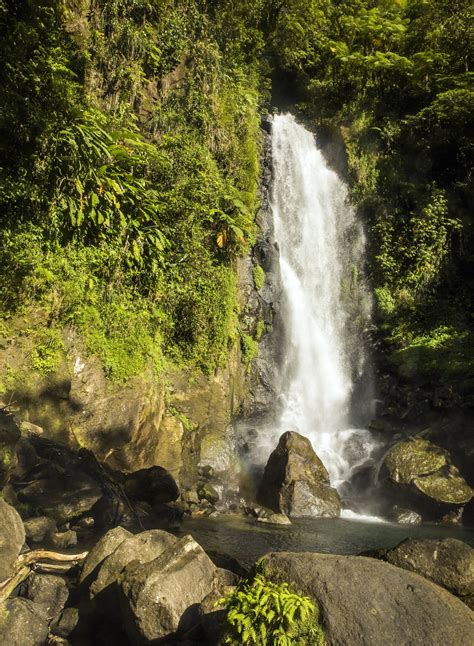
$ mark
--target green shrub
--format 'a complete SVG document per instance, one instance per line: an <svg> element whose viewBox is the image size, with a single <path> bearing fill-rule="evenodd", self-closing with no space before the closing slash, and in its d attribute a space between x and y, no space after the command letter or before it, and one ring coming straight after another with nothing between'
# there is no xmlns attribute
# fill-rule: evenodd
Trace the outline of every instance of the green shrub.
<svg viewBox="0 0 474 646"><path fill-rule="evenodd" d="M219 601L227 609L227 629L223 643L236 645L269 646L301 646L309 644L313 646L324 646L324 635L321 627L318 623L318 609L309 597L299 595L291 591L288 583L277 584L267 579L261 574L257 574L252 581L244 580L234 592Z"/></svg>
<svg viewBox="0 0 474 646"><path fill-rule="evenodd" d="M250 364L256 357L258 353L258 342L249 335L245 333L241 333L241 347L243 359L245 363Z"/></svg>
<svg viewBox="0 0 474 646"><path fill-rule="evenodd" d="M255 289L258 290L262 289L265 279L265 273L262 267L258 264L253 268L252 272Z"/></svg>

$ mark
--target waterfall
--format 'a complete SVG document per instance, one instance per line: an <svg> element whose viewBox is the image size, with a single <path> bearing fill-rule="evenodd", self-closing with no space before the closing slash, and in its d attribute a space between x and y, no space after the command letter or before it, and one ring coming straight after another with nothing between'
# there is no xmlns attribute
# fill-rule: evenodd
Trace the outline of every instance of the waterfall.
<svg viewBox="0 0 474 646"><path fill-rule="evenodd" d="M370 431L355 427L355 417L371 419L371 388L358 388L367 372L367 359L362 331L370 319L371 300L363 276L365 241L363 230L349 201L347 188L341 179L328 165L313 136L290 115L279 115L273 119L272 135L273 184L271 200L275 237L279 250L283 300L281 314L285 331L284 361L282 371L279 419L267 436L268 445L275 445L281 432L295 430L308 437L328 470L333 486L338 487L349 478L354 468L366 462L374 446Z"/></svg>

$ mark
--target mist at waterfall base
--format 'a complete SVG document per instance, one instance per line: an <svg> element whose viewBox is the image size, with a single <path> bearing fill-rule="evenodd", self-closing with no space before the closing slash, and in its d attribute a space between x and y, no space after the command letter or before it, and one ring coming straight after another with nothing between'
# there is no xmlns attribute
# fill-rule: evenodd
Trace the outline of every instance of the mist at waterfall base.
<svg viewBox="0 0 474 646"><path fill-rule="evenodd" d="M278 246L282 293L280 315L284 332L283 360L280 369L281 393L276 403L273 420L259 427L251 455L253 462L264 464L283 432L293 430L307 437L328 471L332 486L337 488L350 506L351 500L347 500L348 484L355 471L370 461L381 445L364 426L373 416L374 397L370 364L364 332L370 324L371 298L364 276L365 239L362 227L348 199L348 190L341 178L329 167L312 134L288 114L275 116L272 122L272 172L271 205L275 241ZM359 507L356 511L370 514L370 509Z"/></svg>

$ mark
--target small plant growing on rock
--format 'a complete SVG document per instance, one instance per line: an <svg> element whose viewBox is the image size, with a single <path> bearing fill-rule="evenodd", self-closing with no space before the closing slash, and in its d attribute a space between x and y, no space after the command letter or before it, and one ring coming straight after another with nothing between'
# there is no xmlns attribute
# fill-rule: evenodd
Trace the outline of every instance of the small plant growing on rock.
<svg viewBox="0 0 474 646"><path fill-rule="evenodd" d="M222 643L235 645L239 644L251 646L305 646L310 643L314 646L325 646L324 635L318 620L318 609L309 597L301 596L291 591L288 583L277 584L265 578L263 574L259 573L250 581L244 580L231 594L219 600L219 604L227 608L227 630Z"/></svg>

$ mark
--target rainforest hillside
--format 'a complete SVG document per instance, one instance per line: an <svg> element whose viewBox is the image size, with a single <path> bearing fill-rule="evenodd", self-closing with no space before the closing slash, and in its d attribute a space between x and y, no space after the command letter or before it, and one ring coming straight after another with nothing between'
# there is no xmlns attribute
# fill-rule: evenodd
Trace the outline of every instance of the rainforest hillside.
<svg viewBox="0 0 474 646"><path fill-rule="evenodd" d="M465 406L471 404L474 369L472 302L474 283L472 136L474 130L473 53L473 10L469 0L219 0L0 0L0 333L3 349L18 335L29 340L26 363L2 370L0 388L10 392L27 371L47 374L55 369L65 353L64 329L75 329L88 353L99 357L110 380L123 383L152 363L158 374L173 364L209 374L225 362L230 347L240 343L246 362L254 356L261 328L249 336L239 322L236 258L249 252L258 232L254 221L259 205L261 118L275 109L289 109L316 132L344 143L346 174L353 198L364 219L369 246L368 273L375 294L377 334L389 366L406 378L433 379L454 390Z"/></svg>

